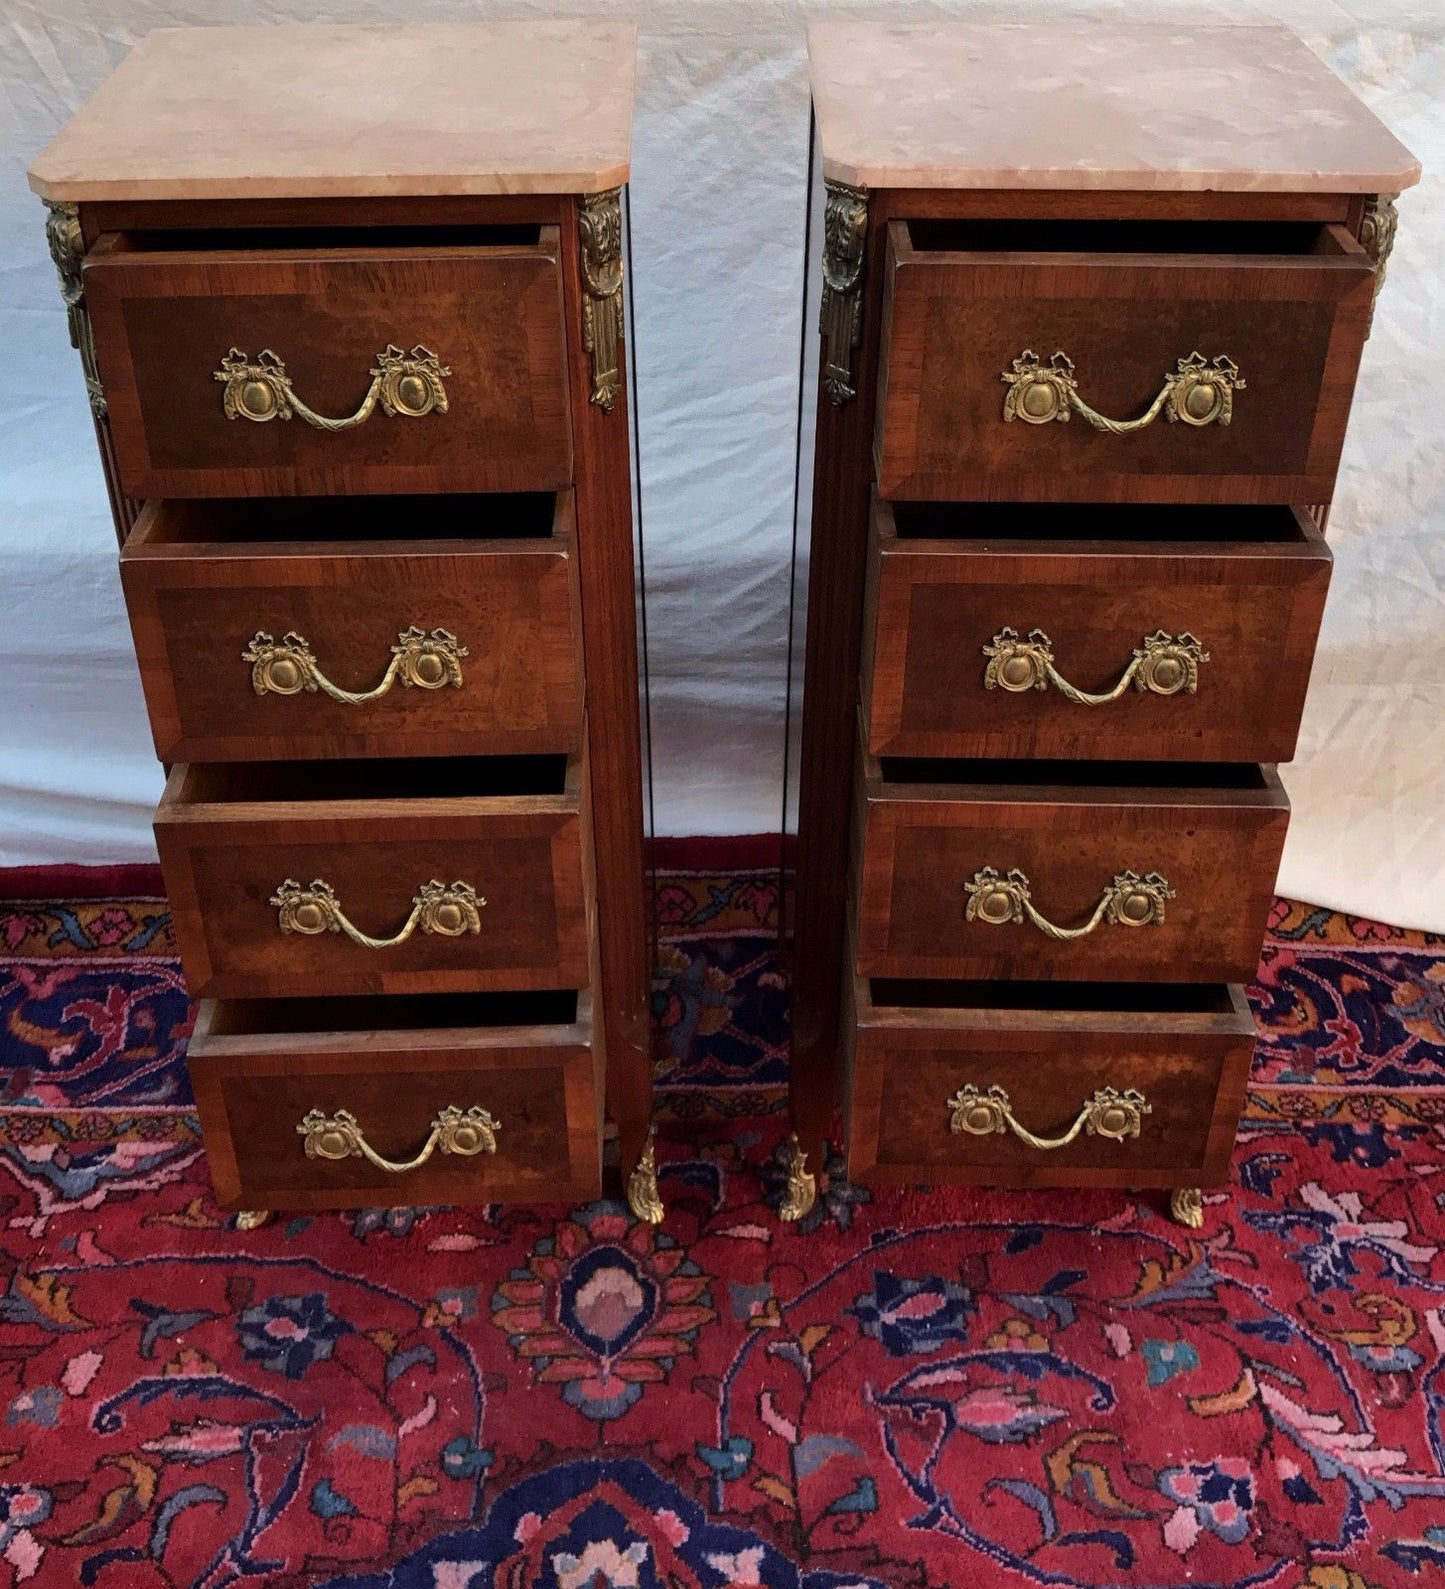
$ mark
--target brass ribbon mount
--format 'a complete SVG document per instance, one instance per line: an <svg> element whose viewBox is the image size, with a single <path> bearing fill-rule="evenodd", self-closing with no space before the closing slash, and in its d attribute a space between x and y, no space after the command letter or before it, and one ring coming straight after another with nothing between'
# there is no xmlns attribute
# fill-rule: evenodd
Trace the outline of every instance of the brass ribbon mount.
<svg viewBox="0 0 1445 1589"><path fill-rule="evenodd" d="M453 373L428 349L418 344L408 353L390 344L376 356L376 365L370 370L371 384L359 407L350 417L332 418L315 413L296 393L283 361L272 349L263 349L255 363L240 349L232 347L212 377L225 385L222 405L228 419L243 418L259 424L298 417L319 430L337 432L358 426L368 420L379 405L388 417L414 417L447 412L448 401L443 379Z"/></svg>
<svg viewBox="0 0 1445 1589"><path fill-rule="evenodd" d="M306 1157L338 1161L358 1155L387 1174L403 1174L423 1166L438 1149L444 1154L472 1157L482 1153L496 1154L496 1133L501 1129L499 1121L479 1105L464 1110L450 1105L439 1112L432 1122L430 1134L422 1148L408 1161L392 1161L377 1153L366 1141L360 1124L350 1111L343 1109L328 1117L321 1109L310 1109L295 1129L303 1138Z"/></svg>
<svg viewBox="0 0 1445 1589"><path fill-rule="evenodd" d="M1081 1107L1069 1130L1054 1138L1039 1137L1022 1124L1013 1113L1009 1095L1003 1087L994 1084L984 1092L969 1083L948 1100L950 1133L981 1135L1003 1134L1007 1129L1027 1145L1039 1151L1053 1151L1071 1144L1082 1132L1116 1141L1139 1137L1142 1118L1153 1110L1140 1090L1130 1088L1121 1092L1112 1087L1099 1088Z"/></svg>
<svg viewBox="0 0 1445 1589"><path fill-rule="evenodd" d="M487 904L469 884L459 881L447 885L434 879L424 884L413 898L411 913L402 928L390 938L374 938L360 931L345 916L332 885L318 878L305 888L293 879L285 879L268 902L277 909L281 934L320 935L329 932L342 932L354 943L369 949L385 949L404 943L418 928L425 933L451 938L480 932L479 909Z"/></svg>
<svg viewBox="0 0 1445 1589"><path fill-rule="evenodd" d="M1044 365L1032 349L1026 349L1000 377L1009 385L1002 411L1006 424L1018 419L1034 425L1068 421L1075 412L1095 429L1119 436L1145 428L1163 412L1167 420L1198 428L1217 423L1225 428L1231 423L1234 392L1247 386L1234 361L1222 353L1210 361L1196 351L1178 360L1175 373L1165 373L1163 386L1143 415L1131 420L1113 420L1097 412L1079 396L1073 360L1060 349Z"/></svg>
<svg viewBox="0 0 1445 1589"><path fill-rule="evenodd" d="M1165 901L1176 896L1166 879L1154 871L1142 876L1131 870L1116 875L1102 894L1089 920L1079 928L1060 928L1037 911L1030 898L1031 884L1026 874L1015 867L1002 877L992 866L982 867L964 887L969 896L964 919L992 925L1020 924L1026 919L1050 938L1061 942L1090 935L1101 923L1128 927L1161 926L1165 919Z"/></svg>
<svg viewBox="0 0 1445 1589"><path fill-rule="evenodd" d="M1025 640L1012 628L1003 627L982 650L988 661L984 675L984 688L1015 693L1046 689L1052 683L1069 702L1089 706L1107 704L1120 698L1132 684L1136 691L1166 696L1197 693L1199 665L1211 659L1201 642L1187 631L1174 636L1161 629L1144 638L1117 683L1105 693L1091 693L1078 689L1056 670L1051 638L1040 628L1031 629Z"/></svg>
<svg viewBox="0 0 1445 1589"><path fill-rule="evenodd" d="M395 683L426 690L463 686L461 660L470 654L449 631L437 627L429 633L414 625L398 634L391 661L380 683L370 691L352 692L335 685L323 674L306 638L292 630L278 642L267 632L258 630L240 657L252 665L252 683L257 696L275 693L283 696L319 690L332 699L345 704L363 704L385 695Z"/></svg>

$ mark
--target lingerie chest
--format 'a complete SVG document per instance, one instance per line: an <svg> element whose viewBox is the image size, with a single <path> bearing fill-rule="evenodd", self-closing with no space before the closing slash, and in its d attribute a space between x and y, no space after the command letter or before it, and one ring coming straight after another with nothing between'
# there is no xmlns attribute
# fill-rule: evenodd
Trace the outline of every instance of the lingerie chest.
<svg viewBox="0 0 1445 1589"><path fill-rule="evenodd" d="M599 1193L604 1113L615 1119L633 1211L660 1219L650 1141L643 846L624 318L622 186L628 178L636 39L631 26L542 22L403 27L264 27L163 30L142 41L31 168L83 369L121 549L120 568L157 755L169 770L155 829L185 977L200 1005L189 1061L218 1197L253 1225L273 1208L587 1198Z"/></svg>

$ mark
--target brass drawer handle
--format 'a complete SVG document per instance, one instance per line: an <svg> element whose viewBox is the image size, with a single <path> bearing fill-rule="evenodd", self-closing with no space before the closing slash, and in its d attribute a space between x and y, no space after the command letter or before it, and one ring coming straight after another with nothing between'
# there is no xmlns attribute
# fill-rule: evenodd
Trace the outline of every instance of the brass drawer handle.
<svg viewBox="0 0 1445 1589"><path fill-rule="evenodd" d="M252 683L257 696L272 693L283 695L320 691L343 704L364 704L385 695L399 679L402 686L431 690L462 687L461 659L469 656L469 651L447 630L438 627L429 634L414 625L398 634L389 665L379 685L366 692L352 692L335 685L323 674L306 638L291 630L278 643L270 633L258 630L240 657L252 665Z"/></svg>
<svg viewBox="0 0 1445 1589"><path fill-rule="evenodd" d="M1097 430L1120 435L1143 429L1164 412L1168 421L1201 427L1216 423L1225 427L1231 423L1233 392L1247 386L1236 365L1227 355L1218 355L1211 363L1196 351L1178 360L1176 372L1164 375L1164 385L1144 414L1130 421L1112 420L1092 409L1078 394L1074 363L1063 351L1056 351L1045 366L1029 348L1000 377L1009 384L1002 411L1005 423L1018 419L1031 424L1068 421L1073 410Z"/></svg>
<svg viewBox="0 0 1445 1589"><path fill-rule="evenodd" d="M317 878L305 889L293 879L285 879L268 902L278 908L280 932L314 935L340 931L361 947L380 950L404 943L419 926L423 932L452 938L480 932L479 909L487 904L468 883L457 881L447 885L433 879L423 885L413 900L411 913L403 927L393 937L378 939L363 933L345 917L331 884Z"/></svg>
<svg viewBox="0 0 1445 1589"><path fill-rule="evenodd" d="M1014 1116L1009 1095L1002 1086L993 1085L984 1093L970 1083L948 1100L950 1133L981 1135L1002 1134L1007 1128L1026 1144L1040 1151L1058 1150L1073 1142L1083 1132L1117 1141L1139 1136L1142 1117L1153 1112L1141 1091L1131 1088L1121 1092L1109 1086L1095 1091L1092 1098L1083 1103L1070 1129L1056 1138L1041 1138L1030 1131Z"/></svg>
<svg viewBox="0 0 1445 1589"><path fill-rule="evenodd" d="M1032 689L1045 690L1051 682L1068 701L1087 706L1107 704L1120 698L1131 684L1136 690L1165 696L1197 693L1199 664L1212 660L1200 641L1187 631L1175 636L1159 629L1144 638L1118 682L1106 693L1092 693L1079 690L1056 671L1051 639L1041 628L1030 629L1027 639L1021 639L1017 631L1006 626L981 650L989 660L984 675L985 689L1021 693Z"/></svg>
<svg viewBox="0 0 1445 1589"><path fill-rule="evenodd" d="M1026 918L1049 938L1062 941L1076 939L1091 933L1103 922L1132 928L1165 923L1165 901L1176 896L1166 879L1154 871L1142 876L1130 870L1117 874L1102 894L1087 924L1076 928L1060 928L1039 913L1031 902L1029 878L1019 869L1011 869L1004 878L991 866L980 869L964 887L969 896L965 919L993 925L1018 924Z"/></svg>
<svg viewBox="0 0 1445 1589"><path fill-rule="evenodd" d="M408 354L389 344L369 373L373 380L358 410L347 418L330 418L316 413L297 396L282 359L272 349L263 349L254 365L245 352L232 347L212 377L225 384L223 405L226 416L264 423L278 418L288 421L295 415L319 430L333 432L354 428L369 419L379 404L389 417L420 417L432 412L447 413L448 401L442 378L453 374L430 350L419 344Z"/></svg>
<svg viewBox="0 0 1445 1589"><path fill-rule="evenodd" d="M331 1117L318 1109L310 1110L295 1128L303 1137L306 1157L337 1161L359 1155L387 1174L403 1174L423 1166L438 1148L443 1153L469 1157L482 1153L495 1154L499 1121L478 1105L465 1110L449 1105L435 1116L427 1142L413 1158L400 1162L388 1160L370 1147L355 1116L343 1108Z"/></svg>

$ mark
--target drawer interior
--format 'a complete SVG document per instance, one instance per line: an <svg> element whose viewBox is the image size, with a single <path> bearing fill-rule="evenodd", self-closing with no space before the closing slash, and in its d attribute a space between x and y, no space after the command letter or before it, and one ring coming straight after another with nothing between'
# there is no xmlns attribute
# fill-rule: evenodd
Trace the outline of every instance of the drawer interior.
<svg viewBox="0 0 1445 1589"><path fill-rule="evenodd" d="M303 770L288 762L259 762L239 764L189 764L179 769L179 784L167 796L167 804L237 805L270 802L300 803L428 798L443 799L567 795L576 781L580 769L576 758L560 755L539 755L336 760L309 761Z"/></svg>
<svg viewBox="0 0 1445 1589"><path fill-rule="evenodd" d="M861 1020L889 1011L972 1011L989 1009L1058 1012L1115 1012L1132 1015L1230 1015L1238 1010L1234 988L1228 984L1123 983L1119 982L1069 983L1030 981L966 981L878 978L865 982L857 995Z"/></svg>
<svg viewBox="0 0 1445 1589"><path fill-rule="evenodd" d="M562 539L566 535L565 493L529 492L487 494L381 495L262 498L171 499L147 504L127 544L127 553L168 546L269 544L317 542Z"/></svg>
<svg viewBox="0 0 1445 1589"><path fill-rule="evenodd" d="M986 759L881 757L865 759L865 769L871 772L873 764L884 783L921 786L950 784L1026 788L1048 798L1050 791L1061 792L1079 788L1161 789L1272 792L1277 788L1277 777L1256 763L1190 764L1186 763L1125 761L1102 763L1055 760L990 760Z"/></svg>
<svg viewBox="0 0 1445 1589"><path fill-rule="evenodd" d="M209 1002L206 1038L261 1038L301 1033L364 1033L386 1031L477 1029L529 1026L572 1026L579 1019L579 992L570 990L415 996L358 996L343 998L227 999Z"/></svg>
<svg viewBox="0 0 1445 1589"><path fill-rule="evenodd" d="M434 252L437 248L538 247L542 230L541 223L458 226L331 227L191 229L162 229L108 233L105 240L109 252L120 253L291 251L310 253L333 250L390 251L412 248Z"/></svg>
<svg viewBox="0 0 1445 1589"><path fill-rule="evenodd" d="M1340 255L1356 251L1341 227L1310 222L1246 222L926 219L905 222L913 249L922 252L1052 253L1076 254L1229 255L1283 256Z"/></svg>
<svg viewBox="0 0 1445 1589"><path fill-rule="evenodd" d="M922 502L889 503L897 541L949 540L1014 541L1073 543L1102 541L1138 543L1144 548L1161 543L1201 544L1239 541L1285 547L1314 544L1293 508L1282 504L1248 504L1221 506L1212 504L1072 503L1066 506L1005 502Z"/></svg>

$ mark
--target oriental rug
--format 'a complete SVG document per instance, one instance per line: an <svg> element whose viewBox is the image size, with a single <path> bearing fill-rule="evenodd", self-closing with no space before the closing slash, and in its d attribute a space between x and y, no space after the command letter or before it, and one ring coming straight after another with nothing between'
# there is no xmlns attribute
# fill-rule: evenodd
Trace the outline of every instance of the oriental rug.
<svg viewBox="0 0 1445 1589"><path fill-rule="evenodd" d="M1155 1195L866 1190L841 1178L800 1228L779 1225L787 991L775 957L777 879L768 869L679 863L659 876L658 1081L665 1090L661 1228L635 1224L620 1205L389 1209L276 1219L256 1233L237 1233L213 1201L181 1058L190 1019L163 901L144 878L20 880L0 927L0 1583L212 1589L238 1582L382 1589L855 1589L902 1586L1385 1589L1445 1582L1445 941L1280 900L1251 997L1261 1035L1230 1188L1206 1196L1203 1231L1173 1225Z"/></svg>

